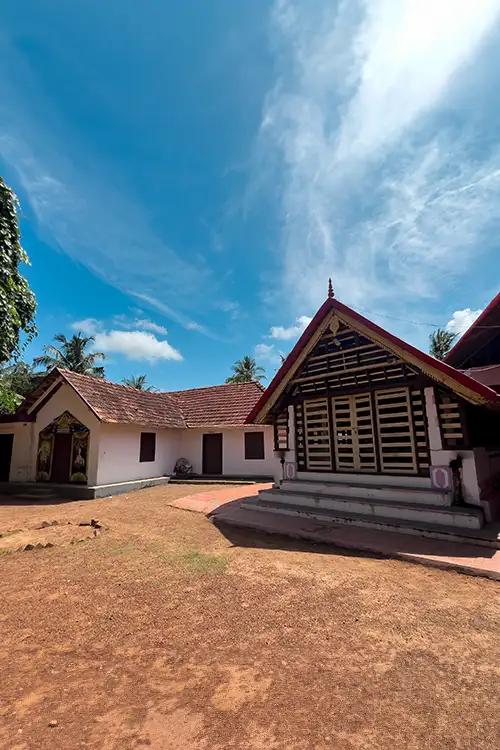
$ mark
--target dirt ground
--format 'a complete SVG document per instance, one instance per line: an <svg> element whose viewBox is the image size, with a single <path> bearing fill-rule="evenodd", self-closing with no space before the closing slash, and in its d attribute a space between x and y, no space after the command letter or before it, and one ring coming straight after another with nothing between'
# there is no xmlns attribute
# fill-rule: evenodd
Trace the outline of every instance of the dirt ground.
<svg viewBox="0 0 500 750"><path fill-rule="evenodd" d="M98 748L104 750L147 748L158 750L393 750L490 750L499 746L500 606L498 583L395 561L304 544L276 537L215 527L202 515L168 507L167 500L193 492L192 487L159 487L109 499L51 504L14 505L12 499L0 503L0 747L10 750ZM77 526L95 519L101 527ZM34 549L18 550L35 538Z"/></svg>

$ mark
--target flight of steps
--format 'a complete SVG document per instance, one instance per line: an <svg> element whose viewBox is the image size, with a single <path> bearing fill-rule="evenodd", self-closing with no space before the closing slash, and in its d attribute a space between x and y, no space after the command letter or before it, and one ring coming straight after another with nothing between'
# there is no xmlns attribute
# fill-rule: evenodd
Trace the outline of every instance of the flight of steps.
<svg viewBox="0 0 500 750"><path fill-rule="evenodd" d="M283 481L271 489L259 492L257 497L246 500L241 507L249 509L297 516L340 524L348 524L413 534L422 534L439 537L452 534L456 537L464 536L469 537L484 526L483 511L477 507L452 505L452 493L431 489L429 479L417 478L406 486L395 484L391 477L352 477L352 481L344 476L334 481L303 480Z"/></svg>

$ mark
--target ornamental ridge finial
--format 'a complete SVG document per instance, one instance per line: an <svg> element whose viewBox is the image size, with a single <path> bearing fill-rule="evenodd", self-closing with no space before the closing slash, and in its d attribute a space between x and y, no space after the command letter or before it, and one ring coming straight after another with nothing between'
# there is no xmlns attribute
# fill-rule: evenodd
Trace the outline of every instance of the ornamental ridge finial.
<svg viewBox="0 0 500 750"><path fill-rule="evenodd" d="M331 278L329 278L328 285L328 297L329 299L333 299L334 295L333 289L332 282Z"/></svg>

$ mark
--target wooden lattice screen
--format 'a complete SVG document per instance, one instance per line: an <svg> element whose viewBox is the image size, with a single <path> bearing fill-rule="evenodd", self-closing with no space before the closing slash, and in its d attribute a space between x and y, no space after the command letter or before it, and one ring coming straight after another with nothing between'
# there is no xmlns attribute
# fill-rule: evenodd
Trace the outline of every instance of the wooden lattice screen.
<svg viewBox="0 0 500 750"><path fill-rule="evenodd" d="M320 471L332 470L330 435L329 415L328 410L328 398L311 401L304 401L304 408L305 438L307 462L307 469Z"/></svg>
<svg viewBox="0 0 500 750"><path fill-rule="evenodd" d="M443 448L447 449L451 449L464 446L466 442L466 434L462 407L455 397L440 389L436 389L436 398Z"/></svg>
<svg viewBox="0 0 500 750"><path fill-rule="evenodd" d="M286 409L278 415L274 424L274 447L276 451L282 450L287 451L289 448L289 426L288 409Z"/></svg>

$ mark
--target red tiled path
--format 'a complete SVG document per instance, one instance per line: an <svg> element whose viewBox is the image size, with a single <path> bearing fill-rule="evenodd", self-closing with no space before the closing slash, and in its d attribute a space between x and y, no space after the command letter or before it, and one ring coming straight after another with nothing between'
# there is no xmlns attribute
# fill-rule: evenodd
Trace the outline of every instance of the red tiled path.
<svg viewBox="0 0 500 750"><path fill-rule="evenodd" d="M256 496L260 490L269 489L272 487L272 483L262 483L251 485L233 485L223 489L216 489L189 495L181 498L175 499L168 503L173 507L196 512L200 512L208 515L220 507L228 503L245 498Z"/></svg>
<svg viewBox="0 0 500 750"><path fill-rule="evenodd" d="M449 541L354 526L342 525L242 508L239 500L257 495L259 490L271 488L271 483L240 486L231 486L190 495L171 501L169 506L210 515L213 521L235 526L302 539L316 543L328 544L343 548L370 552L435 567L446 568L471 575L479 575L500 581L500 550L473 544Z"/></svg>

